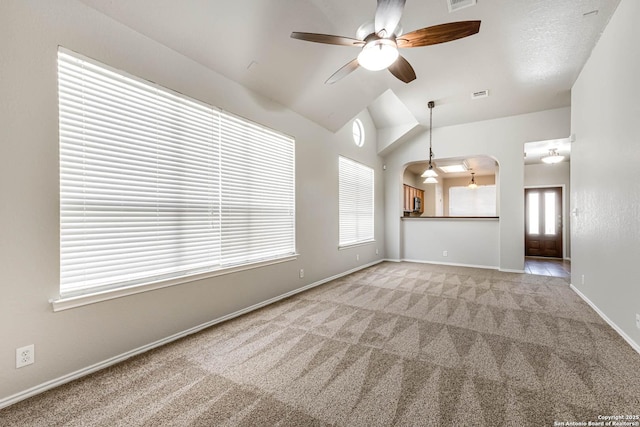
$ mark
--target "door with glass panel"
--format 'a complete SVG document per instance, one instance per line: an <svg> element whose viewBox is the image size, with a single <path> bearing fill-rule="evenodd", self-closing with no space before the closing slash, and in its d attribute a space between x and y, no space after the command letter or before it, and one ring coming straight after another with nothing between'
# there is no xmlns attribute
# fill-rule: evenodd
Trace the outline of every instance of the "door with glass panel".
<svg viewBox="0 0 640 427"><path fill-rule="evenodd" d="M525 256L537 256L563 258L562 227L562 187L556 187L554 188L535 188L525 189Z"/></svg>

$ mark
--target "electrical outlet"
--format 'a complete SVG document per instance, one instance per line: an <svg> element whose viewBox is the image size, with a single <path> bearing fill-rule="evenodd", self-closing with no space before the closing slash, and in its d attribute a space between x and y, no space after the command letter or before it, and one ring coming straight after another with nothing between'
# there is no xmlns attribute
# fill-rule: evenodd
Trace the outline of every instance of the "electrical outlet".
<svg viewBox="0 0 640 427"><path fill-rule="evenodd" d="M444 250L442 254L444 256L442 257L447 257L448 255L448 251L446 250Z"/></svg>
<svg viewBox="0 0 640 427"><path fill-rule="evenodd" d="M636 326L639 330L640 328L640 314L636 313Z"/></svg>
<svg viewBox="0 0 640 427"><path fill-rule="evenodd" d="M35 359L35 352L33 343L30 345L26 346L16 349L16 368L20 368L34 363Z"/></svg>
<svg viewBox="0 0 640 427"><path fill-rule="evenodd" d="M300 278L304 278L304 269L300 269L299 272L299 276Z"/></svg>
<svg viewBox="0 0 640 427"><path fill-rule="evenodd" d="M376 248L376 252L375 250L376 255L379 255L379 249Z"/></svg>
<svg viewBox="0 0 640 427"><path fill-rule="evenodd" d="M585 275L583 275L585 274L581 275L581 284L584 285L585 283Z"/></svg>
<svg viewBox="0 0 640 427"><path fill-rule="evenodd" d="M359 254L356 254L356 261L359 261L360 259Z"/></svg>

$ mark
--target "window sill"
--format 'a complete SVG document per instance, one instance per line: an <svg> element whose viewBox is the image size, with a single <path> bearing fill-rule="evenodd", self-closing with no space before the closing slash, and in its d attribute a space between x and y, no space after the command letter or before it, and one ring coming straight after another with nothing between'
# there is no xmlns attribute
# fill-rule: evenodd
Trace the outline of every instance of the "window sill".
<svg viewBox="0 0 640 427"><path fill-rule="evenodd" d="M199 280L267 266L295 260L299 254L295 254L282 257L249 264L240 265L192 275L148 283L135 285L91 293L58 298L50 301L54 312L61 311L118 298L154 290L191 282Z"/></svg>
<svg viewBox="0 0 640 427"><path fill-rule="evenodd" d="M422 216L420 217L401 217L401 220L499 220L499 216Z"/></svg>
<svg viewBox="0 0 640 427"><path fill-rule="evenodd" d="M368 245L376 242L374 238L373 240L369 240L346 245L338 246L338 250L343 250L360 246Z"/></svg>

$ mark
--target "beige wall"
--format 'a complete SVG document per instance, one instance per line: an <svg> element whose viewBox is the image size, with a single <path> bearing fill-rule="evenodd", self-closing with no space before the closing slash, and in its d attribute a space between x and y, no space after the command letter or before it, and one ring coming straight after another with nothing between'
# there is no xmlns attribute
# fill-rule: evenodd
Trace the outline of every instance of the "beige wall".
<svg viewBox="0 0 640 427"><path fill-rule="evenodd" d="M418 188L419 188L417 184L418 180L418 176L407 169L405 169L403 176L403 184Z"/></svg>

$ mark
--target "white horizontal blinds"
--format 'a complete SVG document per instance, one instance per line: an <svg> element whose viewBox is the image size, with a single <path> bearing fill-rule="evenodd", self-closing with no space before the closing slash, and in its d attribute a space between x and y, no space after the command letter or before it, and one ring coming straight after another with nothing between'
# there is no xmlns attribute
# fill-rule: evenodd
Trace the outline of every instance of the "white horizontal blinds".
<svg viewBox="0 0 640 427"><path fill-rule="evenodd" d="M221 202L222 262L224 266L261 260L295 253L295 161L294 140L290 138L245 120L223 112L221 116Z"/></svg>
<svg viewBox="0 0 640 427"><path fill-rule="evenodd" d="M207 269L220 264L220 234L218 113L207 107L148 83L124 76L106 67L60 50L58 57L59 73L61 261L61 294L67 294L120 286Z"/></svg>
<svg viewBox="0 0 640 427"><path fill-rule="evenodd" d="M481 185L474 189L464 186L458 186L450 187L449 192L449 216L496 216L496 185Z"/></svg>
<svg viewBox="0 0 640 427"><path fill-rule="evenodd" d="M339 245L342 246L374 240L374 173L373 169L344 157L339 157Z"/></svg>

